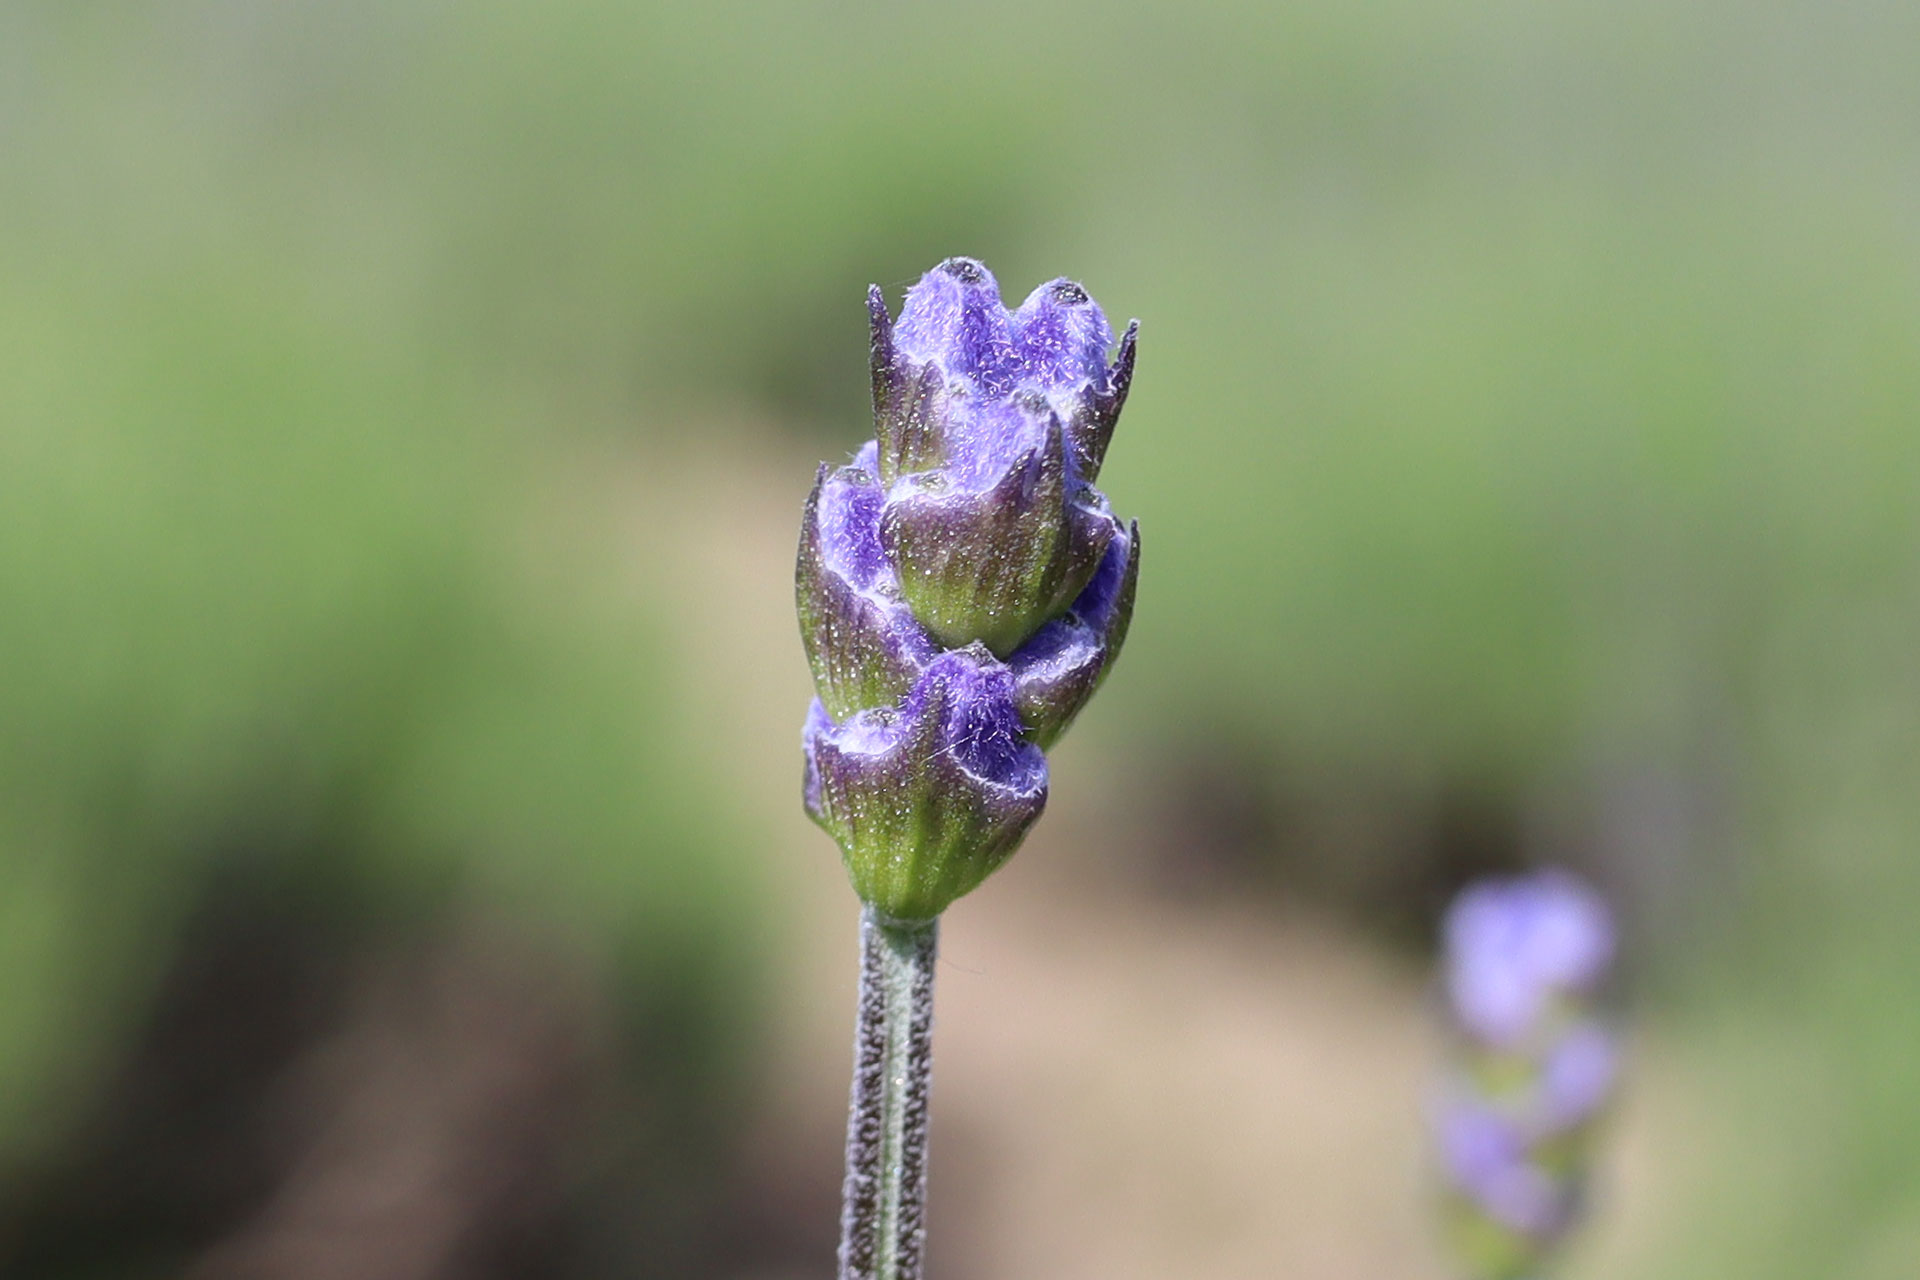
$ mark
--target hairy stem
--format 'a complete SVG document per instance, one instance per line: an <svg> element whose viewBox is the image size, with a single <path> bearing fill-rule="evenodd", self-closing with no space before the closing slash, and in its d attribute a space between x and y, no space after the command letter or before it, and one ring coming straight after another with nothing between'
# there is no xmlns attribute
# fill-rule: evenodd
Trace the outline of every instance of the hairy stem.
<svg viewBox="0 0 1920 1280"><path fill-rule="evenodd" d="M920 1280L922 1273L928 1108L930 1082L934 962L937 949L938 921L906 926L887 923L868 905L861 915L861 968L839 1252L839 1280Z"/></svg>

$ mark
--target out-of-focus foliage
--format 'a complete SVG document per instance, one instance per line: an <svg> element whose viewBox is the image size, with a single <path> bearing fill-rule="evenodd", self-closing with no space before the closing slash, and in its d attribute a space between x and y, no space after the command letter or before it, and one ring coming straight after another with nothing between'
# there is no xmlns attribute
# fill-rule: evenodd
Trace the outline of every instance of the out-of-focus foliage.
<svg viewBox="0 0 1920 1280"><path fill-rule="evenodd" d="M684 1086L723 1092L740 1027L757 892L742 872L743 832L710 802L715 791L659 612L624 570L603 521L540 527L543 451L496 399L516 383L477 378L402 278L417 265L379 238L394 227L355 202L401 196L323 174L356 161L263 116L292 85L260 66L320 13L253 14L243 6L80 14L55 7L6 13L0 323L0 984L0 1172L44 1165L136 1026L200 898L237 877L367 934L389 921L427 920L455 896L505 904L621 971L640 1035L666 1035ZM348 107L365 52L348 43L308 71L339 77Z"/></svg>
<svg viewBox="0 0 1920 1280"><path fill-rule="evenodd" d="M1920 1114L1909 1094L1920 1024L1913 1002L1920 555L1920 242L1913 233L1920 112L1912 6L1810 4L969 5L184 3L17 3L0 11L0 973L0 1151L31 1146L46 1082L112 1039L201 869L232 848L296 846L352 892L401 898L473 868L606 918L607 937L694 936L739 889L711 760L681 747L673 671L646 658L660 619L621 607L583 549L527 555L524 497L565 432L658 434L752 401L800 425L828 456L864 437L863 285L898 286L949 252L981 255L1014 289L1064 271L1088 281L1117 317L1143 316L1141 372L1106 486L1143 525L1147 571L1125 671L1078 736L1189 746L1201 736L1242 746L1294 796L1588 793L1693 979L1664 986L1675 1034L1726 1092L1725 1152L1641 1275L1905 1275L1920 1217Z"/></svg>

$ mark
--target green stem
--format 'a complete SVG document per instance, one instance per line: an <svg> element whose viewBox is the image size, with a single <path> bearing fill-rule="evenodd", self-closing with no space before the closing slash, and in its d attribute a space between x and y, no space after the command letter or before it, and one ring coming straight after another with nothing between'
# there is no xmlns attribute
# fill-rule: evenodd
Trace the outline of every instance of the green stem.
<svg viewBox="0 0 1920 1280"><path fill-rule="evenodd" d="M861 971L839 1253L839 1280L919 1280L922 1275L928 1107L930 1083L934 961L937 949L938 920L910 925L887 923L868 905L861 915Z"/></svg>

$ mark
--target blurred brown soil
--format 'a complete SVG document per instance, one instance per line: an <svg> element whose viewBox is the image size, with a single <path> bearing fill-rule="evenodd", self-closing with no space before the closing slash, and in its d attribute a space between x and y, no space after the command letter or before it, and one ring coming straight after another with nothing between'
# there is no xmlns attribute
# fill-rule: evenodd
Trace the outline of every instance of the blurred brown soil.
<svg viewBox="0 0 1920 1280"><path fill-rule="evenodd" d="M358 983L338 1028L317 1043L272 1093L284 1130L305 1135L266 1202L188 1271L188 1280L288 1277L303 1280L415 1280L524 1274L539 1259L542 1231L551 1227L567 1188L567 1147L582 1119L590 1061L584 1031L604 1022L584 985L537 951L515 945L510 931L470 928L405 963L384 962Z"/></svg>

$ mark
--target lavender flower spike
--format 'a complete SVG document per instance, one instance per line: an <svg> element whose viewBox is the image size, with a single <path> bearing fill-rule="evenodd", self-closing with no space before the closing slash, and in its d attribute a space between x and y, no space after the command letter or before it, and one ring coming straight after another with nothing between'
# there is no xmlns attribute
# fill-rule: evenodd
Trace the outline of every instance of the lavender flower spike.
<svg viewBox="0 0 1920 1280"><path fill-rule="evenodd" d="M1118 521L1093 485L1131 383L1137 326L1130 328L1110 364L1111 327L1081 286L1061 279L1040 286L1011 314L983 264L953 257L926 274L908 293L896 323L876 286L869 294L875 438L841 467L822 467L804 513L796 576L797 606L818 700L804 733L808 812L839 841L856 890L888 919L930 920L1006 859L1041 812L1046 793L1044 750L1058 740L1112 667L1130 623L1139 563L1139 528Z"/></svg>
<svg viewBox="0 0 1920 1280"><path fill-rule="evenodd" d="M1130 326L1111 365L1107 318L1077 283L1046 283L1010 314L983 264L955 257L932 269L908 293L896 323L877 285L869 290L874 435L844 467L821 466L804 512L796 572L797 612L816 694L803 731L805 807L837 843L863 907L861 981L839 1257L839 1280L920 1280L923 1244L933 971L940 913L1009 858L1041 813L1049 789L1045 750L1060 738L1111 668L1130 626L1141 551L1138 525L1122 525L1094 485L1132 381L1136 327Z"/></svg>
<svg viewBox="0 0 1920 1280"><path fill-rule="evenodd" d="M1618 1067L1617 1036L1595 1013L1592 1000L1608 975L1616 943L1612 918L1599 894L1568 873L1552 870L1472 885L1455 900L1445 923L1445 978L1455 1042L1453 1071L1435 1109L1434 1124L1440 1167L1447 1186L1446 1219L1454 1252L1476 1280L1514 1280L1531 1275L1574 1225L1584 1204L1591 1128L1614 1088Z"/></svg>

